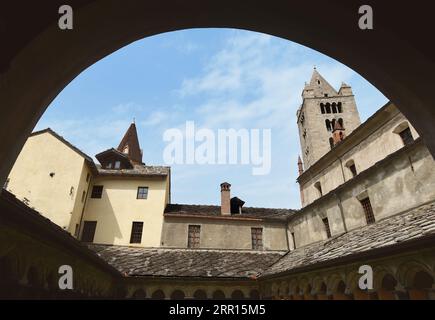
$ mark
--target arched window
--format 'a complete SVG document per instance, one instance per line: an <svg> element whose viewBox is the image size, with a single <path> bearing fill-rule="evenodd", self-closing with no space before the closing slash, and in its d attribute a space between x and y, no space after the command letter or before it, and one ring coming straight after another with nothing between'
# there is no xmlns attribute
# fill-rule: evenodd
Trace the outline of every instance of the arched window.
<svg viewBox="0 0 435 320"><path fill-rule="evenodd" d="M338 122L343 129L344 127L344 122L342 118L340 118L339 117Z"/></svg>
<svg viewBox="0 0 435 320"><path fill-rule="evenodd" d="M331 132L332 130L332 128L331 123L329 119L326 119L325 122L325 126L326 124L327 131Z"/></svg>
<svg viewBox="0 0 435 320"><path fill-rule="evenodd" d="M337 288L337 293L339 293L344 294L346 289L346 285L345 284L342 280L338 283Z"/></svg>
<svg viewBox="0 0 435 320"><path fill-rule="evenodd" d="M242 291L240 290L236 290L231 294L231 298L237 300L239 300L244 299L244 295Z"/></svg>
<svg viewBox="0 0 435 320"><path fill-rule="evenodd" d="M326 113L329 114L331 113L331 107L330 103L327 103L326 106Z"/></svg>
<svg viewBox="0 0 435 320"><path fill-rule="evenodd" d="M338 113L342 113L343 112L342 109L342 104L343 103L339 102L338 101L337 108Z"/></svg>
<svg viewBox="0 0 435 320"><path fill-rule="evenodd" d="M332 105L332 113L335 113L333 114L337 113L337 107L335 101Z"/></svg>
<svg viewBox="0 0 435 320"><path fill-rule="evenodd" d="M319 290L319 294L326 294L327 292L327 287L325 283L323 281L322 283Z"/></svg>
<svg viewBox="0 0 435 320"><path fill-rule="evenodd" d="M395 278L390 274L387 274L383 277L381 285L383 290L390 291L394 291L396 286L397 286L397 282Z"/></svg>
<svg viewBox="0 0 435 320"><path fill-rule="evenodd" d="M314 185L318 192L321 198L322 195L323 197L323 193L322 189L321 184L320 182L316 182L315 185Z"/></svg>
<svg viewBox="0 0 435 320"><path fill-rule="evenodd" d="M217 290L213 292L212 298L218 300L222 300L226 298L224 292L220 290Z"/></svg>
<svg viewBox="0 0 435 320"><path fill-rule="evenodd" d="M183 291L181 290L176 290L172 292L171 297L170 295L171 300L183 300L185 297L185 295Z"/></svg>
<svg viewBox="0 0 435 320"><path fill-rule="evenodd" d="M326 110L325 112L325 107L324 103L320 103L321 113L324 114L325 114Z"/></svg>
<svg viewBox="0 0 435 320"><path fill-rule="evenodd" d="M331 136L331 138L329 138L329 141L331 149L334 147L334 140Z"/></svg>
<svg viewBox="0 0 435 320"><path fill-rule="evenodd" d="M331 124L332 130L330 131L333 131L335 127L336 119L332 119Z"/></svg>
<svg viewBox="0 0 435 320"><path fill-rule="evenodd" d="M199 289L195 291L193 295L194 299L201 300L205 300L207 299L207 295L205 291L200 289Z"/></svg>
<svg viewBox="0 0 435 320"><path fill-rule="evenodd" d="M161 300L165 299L165 295L163 291L159 289L159 290L154 291L151 297L152 299Z"/></svg>

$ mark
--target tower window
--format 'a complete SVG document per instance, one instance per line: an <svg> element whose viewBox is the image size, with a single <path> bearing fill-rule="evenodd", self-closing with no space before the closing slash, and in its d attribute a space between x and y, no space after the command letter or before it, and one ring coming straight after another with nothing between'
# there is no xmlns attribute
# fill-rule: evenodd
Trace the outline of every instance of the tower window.
<svg viewBox="0 0 435 320"><path fill-rule="evenodd" d="M148 193L148 187L138 187L137 194L137 199L147 199Z"/></svg>
<svg viewBox="0 0 435 320"><path fill-rule="evenodd" d="M343 103L339 102L338 101L337 108L338 113L342 113L342 104Z"/></svg>
<svg viewBox="0 0 435 320"><path fill-rule="evenodd" d="M132 225L132 229L131 234L130 243L141 243L143 228L143 222L133 222Z"/></svg>
<svg viewBox="0 0 435 320"><path fill-rule="evenodd" d="M326 113L325 107L324 103L321 103L320 105L321 113L324 114Z"/></svg>
<svg viewBox="0 0 435 320"><path fill-rule="evenodd" d="M324 97L328 97L328 94L324 94Z"/></svg>
<svg viewBox="0 0 435 320"><path fill-rule="evenodd" d="M375 223L375 219L371 203L369 198L368 197L360 201L365 213L366 220L367 224L371 224Z"/></svg>
<svg viewBox="0 0 435 320"><path fill-rule="evenodd" d="M414 142L414 139L412 135L411 131L409 127L407 127L407 128L400 132L399 133L400 136L405 146L410 144Z"/></svg>
<svg viewBox="0 0 435 320"><path fill-rule="evenodd" d="M323 197L323 193L322 189L321 184L320 182L316 182L315 185L314 185L318 192L321 198L322 195Z"/></svg>
<svg viewBox="0 0 435 320"><path fill-rule="evenodd" d="M321 83L320 80L317 80L317 82L320 86Z"/></svg>
<svg viewBox="0 0 435 320"><path fill-rule="evenodd" d="M331 234L329 222L327 217L323 219L322 220L322 221L324 225L325 231L327 235L327 238L331 238Z"/></svg>
<svg viewBox="0 0 435 320"><path fill-rule="evenodd" d="M303 138L306 139L307 133L306 129L304 129L303 134Z"/></svg>
<svg viewBox="0 0 435 320"><path fill-rule="evenodd" d="M326 128L328 132L331 132L333 128L330 120L328 119L326 119L325 122Z"/></svg>
<svg viewBox="0 0 435 320"><path fill-rule="evenodd" d="M103 186L101 185L97 185L93 186L92 192L91 194L91 198L102 198Z"/></svg>
<svg viewBox="0 0 435 320"><path fill-rule="evenodd" d="M262 250L263 248L262 235L263 229L261 228L251 228L251 232L252 248L254 250Z"/></svg>
<svg viewBox="0 0 435 320"><path fill-rule="evenodd" d="M84 242L91 242L91 244L94 240L95 233L96 229L97 221L84 221L83 230L81 240Z"/></svg>
<svg viewBox="0 0 435 320"><path fill-rule="evenodd" d="M336 103L333 103L332 106L332 113L335 113L333 114L337 113L337 110Z"/></svg>
<svg viewBox="0 0 435 320"><path fill-rule="evenodd" d="M331 113L331 107L330 103L327 103L326 106L326 113L329 114Z"/></svg>
<svg viewBox="0 0 435 320"><path fill-rule="evenodd" d="M189 225L188 228L188 248L199 248L200 246L200 226L198 225Z"/></svg>
<svg viewBox="0 0 435 320"><path fill-rule="evenodd" d="M351 160L347 162L346 166L349 170L351 172L352 176L353 177L357 176L358 173L357 172L356 166L353 160Z"/></svg>
<svg viewBox="0 0 435 320"><path fill-rule="evenodd" d="M344 122L342 118L340 118L339 117L338 122L343 129L344 127Z"/></svg>

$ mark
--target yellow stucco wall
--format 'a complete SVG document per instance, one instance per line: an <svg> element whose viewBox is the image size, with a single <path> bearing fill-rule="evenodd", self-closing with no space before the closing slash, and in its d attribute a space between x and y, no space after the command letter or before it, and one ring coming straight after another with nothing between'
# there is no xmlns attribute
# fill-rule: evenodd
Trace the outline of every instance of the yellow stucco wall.
<svg viewBox="0 0 435 320"><path fill-rule="evenodd" d="M83 207L81 200L82 189L87 189L85 178L88 170L85 160L82 156L50 133L46 132L28 138L9 175L9 181L7 189L14 194L21 200L25 198L29 200L28 205L34 208L46 217L69 232L74 233L75 222ZM49 173L55 173L52 178Z"/></svg>
<svg viewBox="0 0 435 320"><path fill-rule="evenodd" d="M158 247L160 244L160 237L162 229L164 209L166 205L167 193L167 178L158 177L154 178L98 177L93 181L93 185L103 185L103 193L101 199L95 199L91 198L91 190L89 193L83 220L86 221L97 221L94 242L100 244L130 245L130 239L132 226L132 221L143 222L143 227L142 240L141 244L131 244L135 246L152 247ZM148 199L136 199L137 195L137 189L139 186L148 187Z"/></svg>

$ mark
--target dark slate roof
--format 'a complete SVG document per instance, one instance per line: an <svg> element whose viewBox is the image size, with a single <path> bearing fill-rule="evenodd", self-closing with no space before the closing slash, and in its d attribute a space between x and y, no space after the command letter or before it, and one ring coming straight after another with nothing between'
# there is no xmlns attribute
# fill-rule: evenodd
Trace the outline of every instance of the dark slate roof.
<svg viewBox="0 0 435 320"><path fill-rule="evenodd" d="M170 171L170 167L166 166L152 166L138 165L134 165L134 169L104 169L100 167L98 169L98 175L103 176L139 176L137 177L146 176L165 176L169 175Z"/></svg>
<svg viewBox="0 0 435 320"><path fill-rule="evenodd" d="M122 153L125 147L128 146L128 155L131 160L137 163L142 163L142 152L140 148L139 141L136 128L135 123L132 123L126 132L119 145L117 149L118 151Z"/></svg>
<svg viewBox="0 0 435 320"><path fill-rule="evenodd" d="M432 242L435 243L435 202L430 204L422 206L402 214L387 218L376 223L349 232L323 242L318 242L295 250L288 253L280 260L265 271L261 276L264 276L295 271L299 271L307 267L333 261L345 257L357 256L378 249L391 249L410 242L414 240L433 239Z"/></svg>
<svg viewBox="0 0 435 320"><path fill-rule="evenodd" d="M221 278L252 278L258 275L284 255L284 252L265 252L220 250L186 249L142 248L122 246L89 245L89 247L108 263L125 275L133 277L138 276L169 277Z"/></svg>
<svg viewBox="0 0 435 320"><path fill-rule="evenodd" d="M176 204L168 204L165 209L165 215L170 215L177 216L175 215L185 216L212 217L223 217L221 214L221 207L214 205L198 205ZM258 208L250 207L242 207L242 214L232 214L231 217L238 218L247 218L266 219L273 220L286 221L288 217L296 213L297 211L289 209Z"/></svg>

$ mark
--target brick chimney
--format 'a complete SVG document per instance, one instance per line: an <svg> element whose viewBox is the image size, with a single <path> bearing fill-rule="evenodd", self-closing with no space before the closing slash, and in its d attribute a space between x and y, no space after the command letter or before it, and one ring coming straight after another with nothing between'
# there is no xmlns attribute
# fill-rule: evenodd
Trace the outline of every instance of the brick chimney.
<svg viewBox="0 0 435 320"><path fill-rule="evenodd" d="M221 187L221 215L231 215L231 208L230 199L231 195L230 194L230 190L231 184L225 182L220 185Z"/></svg>

